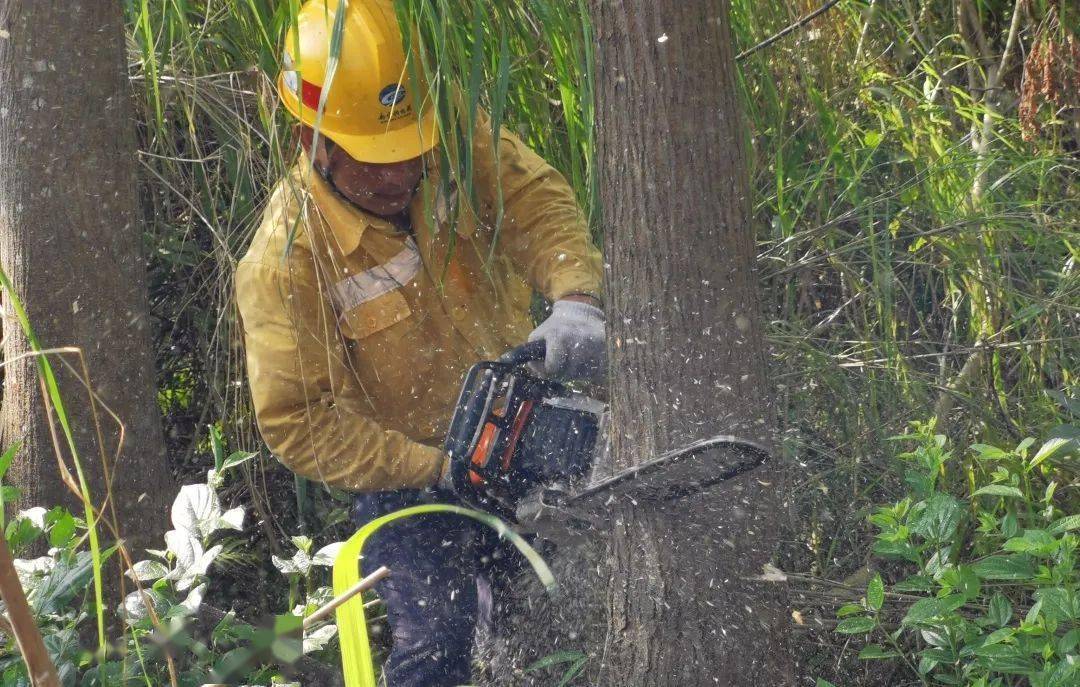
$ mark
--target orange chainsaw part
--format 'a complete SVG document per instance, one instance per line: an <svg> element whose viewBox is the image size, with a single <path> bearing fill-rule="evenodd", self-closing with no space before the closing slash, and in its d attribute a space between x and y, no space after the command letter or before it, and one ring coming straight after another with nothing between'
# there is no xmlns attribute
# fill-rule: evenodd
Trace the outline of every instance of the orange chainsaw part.
<svg viewBox="0 0 1080 687"><path fill-rule="evenodd" d="M498 428L495 424L488 422L485 425L472 457L472 464L482 468L487 464L489 458L488 454L494 441ZM475 471L470 470L470 481L475 486L483 486L485 482L482 476Z"/></svg>
<svg viewBox="0 0 1080 687"><path fill-rule="evenodd" d="M501 466L504 471L509 472L514 450L532 410L534 401L526 401L520 406L512 428L512 433L501 460ZM480 468L486 467L491 457L489 454L495 441L499 427L489 421L485 425L472 456L472 464ZM482 486L486 483L483 477L475 471L470 470L469 474L470 482L475 486Z"/></svg>

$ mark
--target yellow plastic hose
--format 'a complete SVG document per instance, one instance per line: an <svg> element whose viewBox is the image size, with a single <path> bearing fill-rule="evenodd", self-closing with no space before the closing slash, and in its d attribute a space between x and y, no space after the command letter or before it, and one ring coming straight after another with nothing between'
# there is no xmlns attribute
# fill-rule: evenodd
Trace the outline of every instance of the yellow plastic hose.
<svg viewBox="0 0 1080 687"><path fill-rule="evenodd" d="M368 538L386 524L408 517L434 513L451 513L474 519L493 528L502 537L510 540L526 558L549 593L555 593L557 584L549 568L536 551L518 534L498 518L487 513L450 505L431 504L407 508L378 518L365 525L343 545L335 561L333 571L334 595L344 594L359 582L362 577L360 562L364 545ZM338 608L337 619L346 687L376 687L377 683L368 635L362 595L357 595Z"/></svg>

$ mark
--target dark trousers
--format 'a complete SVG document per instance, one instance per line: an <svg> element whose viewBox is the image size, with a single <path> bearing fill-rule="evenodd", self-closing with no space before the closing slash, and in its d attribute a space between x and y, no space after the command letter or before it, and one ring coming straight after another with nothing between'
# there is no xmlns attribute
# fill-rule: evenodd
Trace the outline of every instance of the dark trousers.
<svg viewBox="0 0 1080 687"><path fill-rule="evenodd" d="M459 515L430 514L400 520L383 527L368 540L363 551L363 569L367 572L386 565L392 573L375 588L386 607L392 636L392 650L383 670L387 687L453 687L471 684L471 667L476 625L490 626L493 609L493 588L519 564L515 553L482 530L489 528ZM438 501L431 492L406 490L357 495L352 518L357 527L399 509Z"/></svg>

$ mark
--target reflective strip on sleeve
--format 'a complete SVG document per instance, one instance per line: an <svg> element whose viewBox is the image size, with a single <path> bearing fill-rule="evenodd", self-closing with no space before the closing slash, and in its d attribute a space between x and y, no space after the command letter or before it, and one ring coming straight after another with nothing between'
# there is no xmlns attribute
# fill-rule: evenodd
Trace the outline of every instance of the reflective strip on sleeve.
<svg viewBox="0 0 1080 687"><path fill-rule="evenodd" d="M369 269L340 281L332 287L332 297L340 312L346 312L362 304L403 286L414 278L422 267L421 255L413 239L409 238L401 251L384 264Z"/></svg>

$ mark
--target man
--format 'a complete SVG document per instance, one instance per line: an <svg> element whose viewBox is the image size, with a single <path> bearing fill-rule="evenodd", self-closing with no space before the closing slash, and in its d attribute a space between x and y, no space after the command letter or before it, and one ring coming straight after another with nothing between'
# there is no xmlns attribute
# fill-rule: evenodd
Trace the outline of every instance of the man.
<svg viewBox="0 0 1080 687"><path fill-rule="evenodd" d="M440 448L464 372L478 360L493 359L528 339L547 343L546 374L558 378L594 376L604 367L604 318L598 302L602 268L582 214L566 181L514 136L502 131L497 156L489 122L482 115L473 135L475 208L464 191L446 193L436 156L438 140L433 114L422 107L426 94L409 93L408 66L391 0L351 0L346 7L337 69L330 71L330 40L339 7L337 0L313 0L302 7L295 30L287 38L279 90L285 108L298 120L302 154L293 172L275 189L249 250L237 268L236 291L244 328L251 390L261 432L268 446L286 466L302 476L357 493L354 515L358 526L385 513L437 498L434 488L447 484L448 460ZM392 576L378 591L387 605L394 646L384 670L389 687L468 684L473 630L478 612L476 532L460 518L429 516L386 528L365 550L365 569L388 565ZM533 289L554 302L551 316L534 331L528 311Z"/></svg>

